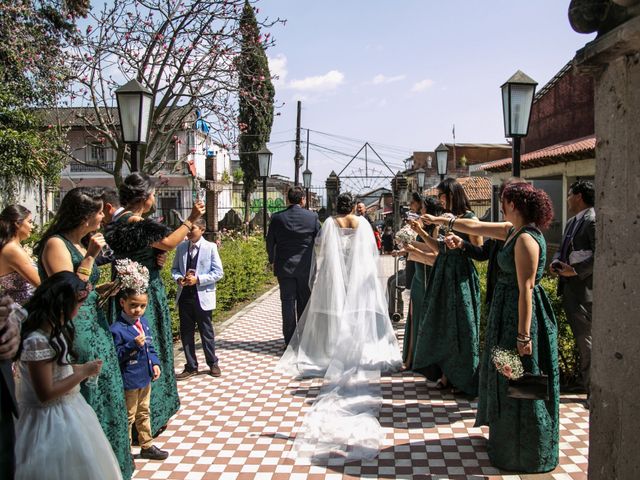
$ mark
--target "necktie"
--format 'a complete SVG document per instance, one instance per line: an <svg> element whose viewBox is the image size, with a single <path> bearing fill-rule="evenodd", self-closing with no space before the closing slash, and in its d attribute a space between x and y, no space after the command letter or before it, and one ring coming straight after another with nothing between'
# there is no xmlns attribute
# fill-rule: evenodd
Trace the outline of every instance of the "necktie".
<svg viewBox="0 0 640 480"><path fill-rule="evenodd" d="M138 330L141 335L145 335L144 330L139 318L135 320L134 327Z"/></svg>
<svg viewBox="0 0 640 480"><path fill-rule="evenodd" d="M190 247L190 257L193 258L196 256L198 248L196 244L191 244Z"/></svg>

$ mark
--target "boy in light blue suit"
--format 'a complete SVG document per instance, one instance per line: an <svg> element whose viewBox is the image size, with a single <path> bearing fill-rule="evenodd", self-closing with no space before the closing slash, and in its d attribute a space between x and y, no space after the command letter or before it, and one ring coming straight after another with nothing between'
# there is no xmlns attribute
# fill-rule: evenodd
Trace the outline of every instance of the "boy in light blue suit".
<svg viewBox="0 0 640 480"><path fill-rule="evenodd" d="M216 305L216 284L223 276L223 269L216 244L205 240L202 236L206 229L206 221L201 218L195 222L185 241L178 245L172 267L172 275L178 284L177 301L180 320L180 336L186 359L185 371L175 376L179 380L183 380L198 373L198 364L195 352L195 342L194 337L196 323L199 330L206 361L209 368L208 374L217 378L221 373L215 353L215 340L212 322L212 312Z"/></svg>

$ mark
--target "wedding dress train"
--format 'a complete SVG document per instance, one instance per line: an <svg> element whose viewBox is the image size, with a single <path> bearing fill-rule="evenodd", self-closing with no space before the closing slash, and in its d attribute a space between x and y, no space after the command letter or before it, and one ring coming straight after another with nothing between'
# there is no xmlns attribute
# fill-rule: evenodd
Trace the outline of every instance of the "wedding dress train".
<svg viewBox="0 0 640 480"><path fill-rule="evenodd" d="M296 437L292 450L293 457L311 458L317 464L333 456L343 457L346 461L374 458L378 454L384 435L377 418L382 400L379 374L398 371L402 365L400 349L387 310L385 298L378 276L378 254L372 230L368 222L360 219L356 229L341 228L331 217L324 224L315 246L313 268L311 276L312 293L292 340L277 366L278 370L296 377L324 377L324 382L319 395Z"/></svg>

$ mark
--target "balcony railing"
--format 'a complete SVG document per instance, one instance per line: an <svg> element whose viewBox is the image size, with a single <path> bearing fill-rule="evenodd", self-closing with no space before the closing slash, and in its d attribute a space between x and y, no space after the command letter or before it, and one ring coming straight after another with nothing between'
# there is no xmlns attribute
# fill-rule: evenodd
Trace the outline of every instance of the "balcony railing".
<svg viewBox="0 0 640 480"><path fill-rule="evenodd" d="M74 173L79 172L105 172L99 168L98 165L103 168L107 170L113 170L114 168L115 162L100 162L95 165L87 165L75 162L71 162L70 165L70 172Z"/></svg>

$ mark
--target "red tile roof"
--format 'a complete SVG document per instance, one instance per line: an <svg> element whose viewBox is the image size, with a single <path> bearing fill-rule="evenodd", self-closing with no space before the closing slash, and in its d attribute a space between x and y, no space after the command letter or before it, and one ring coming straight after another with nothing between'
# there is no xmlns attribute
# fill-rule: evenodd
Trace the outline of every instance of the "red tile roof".
<svg viewBox="0 0 640 480"><path fill-rule="evenodd" d="M471 177L461 177L456 179L462 186L468 198L471 202L483 202L490 201L492 192L491 181L485 177L478 177L475 176ZM424 194L433 196L437 195L437 189L434 187L425 191Z"/></svg>
<svg viewBox="0 0 640 480"><path fill-rule="evenodd" d="M575 139L550 146L525 154L521 155L521 169L534 168L563 162L588 158L593 158L595 151L596 140L594 135L579 139ZM506 158L484 164L480 169L493 172L502 172L511 170L512 158Z"/></svg>

